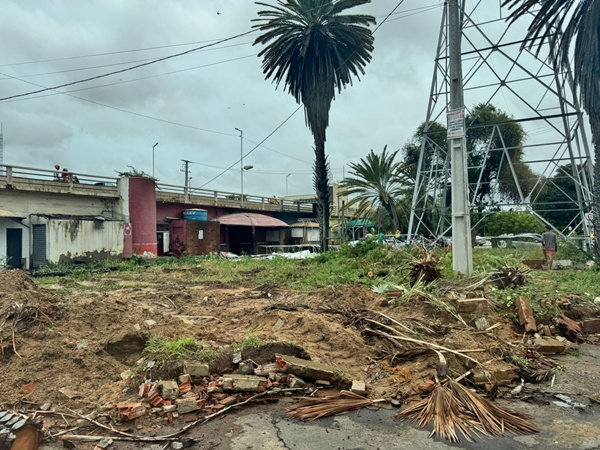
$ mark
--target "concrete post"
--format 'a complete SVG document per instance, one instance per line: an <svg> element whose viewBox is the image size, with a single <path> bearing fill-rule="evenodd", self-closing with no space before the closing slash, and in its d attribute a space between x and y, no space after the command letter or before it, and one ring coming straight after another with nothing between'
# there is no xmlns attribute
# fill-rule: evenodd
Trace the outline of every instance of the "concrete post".
<svg viewBox="0 0 600 450"><path fill-rule="evenodd" d="M453 266L454 272L469 276L473 271L469 198L466 143L465 139L464 108L461 46L462 32L462 20L459 0L448 0L450 71L450 106L448 126L448 150L451 155L452 209L452 240Z"/></svg>

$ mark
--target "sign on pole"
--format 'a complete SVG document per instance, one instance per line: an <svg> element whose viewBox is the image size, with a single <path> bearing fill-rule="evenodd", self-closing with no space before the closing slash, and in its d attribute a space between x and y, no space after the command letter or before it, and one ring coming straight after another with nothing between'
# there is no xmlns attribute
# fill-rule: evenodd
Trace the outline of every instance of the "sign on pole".
<svg viewBox="0 0 600 450"><path fill-rule="evenodd" d="M465 108L464 107L457 109L448 111L447 116L447 139L457 139L465 137Z"/></svg>

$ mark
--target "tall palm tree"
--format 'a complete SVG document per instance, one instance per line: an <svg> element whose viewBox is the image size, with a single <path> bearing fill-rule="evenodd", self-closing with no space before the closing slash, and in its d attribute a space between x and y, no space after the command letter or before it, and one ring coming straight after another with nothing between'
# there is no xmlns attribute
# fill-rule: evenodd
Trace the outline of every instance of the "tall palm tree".
<svg viewBox="0 0 600 450"><path fill-rule="evenodd" d="M589 118L595 154L593 207L594 244L594 254L596 262L600 265L600 79L598 75L600 71L600 0L504 0L502 5L514 9L508 19L512 22L526 15L533 14L533 19L527 31L528 47L537 46L538 54L544 42L548 42L555 51L556 64L563 68L570 67L571 48L574 56L573 69L574 82L579 88L583 107ZM557 29L563 32L557 33Z"/></svg>
<svg viewBox="0 0 600 450"><path fill-rule="evenodd" d="M381 154L376 154L372 149L366 158L361 158L360 162L349 164L351 170L350 176L345 178L340 184L342 191L340 195L345 195L352 197L346 207L356 207L355 217L372 217L380 206L388 213L396 231L401 227L398 215L398 208L401 204L400 199L407 194L408 177L401 164L395 162L395 158L400 150L387 154L387 145Z"/></svg>
<svg viewBox="0 0 600 450"><path fill-rule="evenodd" d="M330 199L327 158L325 152L326 130L329 124L329 111L336 92L352 82L353 75L359 79L371 57L373 49L373 36L368 26L375 23L374 17L368 15L342 14L345 10L371 2L368 0L278 0L276 6L260 2L256 3L270 9L258 11L258 24L253 26L264 33L253 43L267 45L258 55L263 58L262 68L267 80L271 78L278 88L281 82L298 103L304 106L306 123L313 135L315 156L313 181L318 201L321 235L321 248L323 252L328 249L329 212Z"/></svg>

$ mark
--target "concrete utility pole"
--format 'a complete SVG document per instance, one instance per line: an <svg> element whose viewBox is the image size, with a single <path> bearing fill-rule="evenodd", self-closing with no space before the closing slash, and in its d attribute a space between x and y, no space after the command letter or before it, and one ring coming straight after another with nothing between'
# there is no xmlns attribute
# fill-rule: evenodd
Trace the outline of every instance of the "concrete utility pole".
<svg viewBox="0 0 600 450"><path fill-rule="evenodd" d="M462 69L461 41L462 37L462 11L459 5L459 0L448 0L450 75L450 107L448 113L448 150L451 155L452 222L452 247L454 272L469 276L473 273L469 195L466 142L465 138L464 103Z"/></svg>
<svg viewBox="0 0 600 450"><path fill-rule="evenodd" d="M186 160L181 160L184 164L185 179L184 186L184 199L186 202L189 201L189 163L192 161Z"/></svg>

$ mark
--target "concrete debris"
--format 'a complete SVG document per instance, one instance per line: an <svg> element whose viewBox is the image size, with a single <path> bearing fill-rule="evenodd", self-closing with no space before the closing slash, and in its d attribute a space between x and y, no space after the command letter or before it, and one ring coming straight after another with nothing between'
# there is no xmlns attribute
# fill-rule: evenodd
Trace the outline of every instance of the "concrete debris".
<svg viewBox="0 0 600 450"><path fill-rule="evenodd" d="M563 353L566 347L564 342L556 338L544 337L537 335L533 339L533 344L538 352L544 354L552 354Z"/></svg>
<svg viewBox="0 0 600 450"><path fill-rule="evenodd" d="M596 334L600 333L600 318L596 318L598 319L592 319L583 321L582 326L582 328L585 333L592 334Z"/></svg>
<svg viewBox="0 0 600 450"><path fill-rule="evenodd" d="M171 447L175 450L179 450L184 448L184 446L182 442L176 441L174 442L172 442Z"/></svg>
<svg viewBox="0 0 600 450"><path fill-rule="evenodd" d="M474 321L476 328L481 331L486 330L488 327L489 329L489 323L485 317L481 317L477 319Z"/></svg>
<svg viewBox="0 0 600 450"><path fill-rule="evenodd" d="M238 364L242 361L242 352L240 351L235 351L233 354L232 360L233 364L237 365Z"/></svg>
<svg viewBox="0 0 600 450"><path fill-rule="evenodd" d="M356 394L364 396L366 395L366 386L365 382L356 380L353 380L352 383L351 388L350 390Z"/></svg>
<svg viewBox="0 0 600 450"><path fill-rule="evenodd" d="M287 383L290 388L302 388L306 387L306 382L300 378L294 375L290 374L287 379Z"/></svg>
<svg viewBox="0 0 600 450"><path fill-rule="evenodd" d="M184 366L185 373L189 375L195 377L210 377L210 370L209 365L204 363L190 362L186 362Z"/></svg>
<svg viewBox="0 0 600 450"><path fill-rule="evenodd" d="M112 445L113 444L113 440L109 438L105 438L96 443L96 447L97 447L101 449L105 449Z"/></svg>
<svg viewBox="0 0 600 450"><path fill-rule="evenodd" d="M153 328L157 323L157 322L151 319L150 319L143 321L144 325L148 328Z"/></svg>
<svg viewBox="0 0 600 450"><path fill-rule="evenodd" d="M40 410L44 411L48 411L51 407L51 404L49 403L45 403L40 406Z"/></svg>
<svg viewBox="0 0 600 450"><path fill-rule="evenodd" d="M157 391L160 396L165 400L176 400L179 396L179 387L175 381L160 381L157 385Z"/></svg>
<svg viewBox="0 0 600 450"><path fill-rule="evenodd" d="M179 384L188 383L188 382L191 383L192 379L190 375L189 374L186 374L179 376L178 379Z"/></svg>
<svg viewBox="0 0 600 450"><path fill-rule="evenodd" d="M272 331L274 332L279 331L285 324L284 320L278 319L274 325L273 324Z"/></svg>
<svg viewBox="0 0 600 450"><path fill-rule="evenodd" d="M509 385L514 379L518 377L517 373L515 368L506 368L504 369L499 369L491 371L485 370L474 370L472 375L472 379L475 384L480 385L488 384L489 383L501 385Z"/></svg>
<svg viewBox="0 0 600 450"><path fill-rule="evenodd" d="M240 375L233 374L229 375L224 375L221 381L222 390L228 391L251 392L262 392L266 390L267 386L267 381L265 378L251 375Z"/></svg>
<svg viewBox="0 0 600 450"><path fill-rule="evenodd" d="M267 376L271 374L277 373L279 369L277 363L269 363L271 364L266 364L260 365L254 369L254 374L260 376Z"/></svg>
<svg viewBox="0 0 600 450"><path fill-rule="evenodd" d="M276 361L279 367L282 371L296 375L303 378L307 378L315 380L319 380L332 381L339 378L337 371L334 367L319 363L285 355L276 355Z"/></svg>
<svg viewBox="0 0 600 450"><path fill-rule="evenodd" d="M183 398L175 401L176 406L178 414L185 414L191 412L196 411L200 409L198 402L195 398Z"/></svg>
<svg viewBox="0 0 600 450"><path fill-rule="evenodd" d="M237 373L244 375L250 375L254 374L254 365L252 361L248 360L246 361L240 362L238 368Z"/></svg>
<svg viewBox="0 0 600 450"><path fill-rule="evenodd" d="M120 378L124 381L128 380L131 376L131 370L127 370L120 373Z"/></svg>

